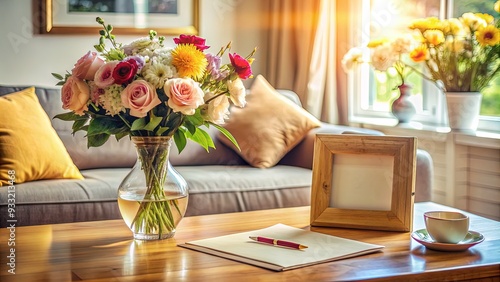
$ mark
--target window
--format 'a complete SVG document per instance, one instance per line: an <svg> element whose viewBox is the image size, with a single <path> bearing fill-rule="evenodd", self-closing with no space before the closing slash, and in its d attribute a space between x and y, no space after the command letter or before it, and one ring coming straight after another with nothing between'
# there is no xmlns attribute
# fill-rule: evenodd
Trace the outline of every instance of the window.
<svg viewBox="0 0 500 282"><path fill-rule="evenodd" d="M353 1L352 7L353 11L360 11L359 17L353 18L352 26L362 28L353 28L353 46L365 46L369 41L385 37L392 37L396 34L409 34L407 27L415 18L436 17L459 17L465 12L481 12L499 16L493 9L494 2L481 0L369 0ZM376 72L369 66L363 65L354 76L350 77L349 84L351 103L350 113L352 117L369 117L392 118L390 111L391 102L399 95L396 87L399 82L397 74L390 69L385 73ZM411 120L438 126L444 126L447 121L445 110L445 98L436 86L416 74L411 74L406 80L413 86L411 99L417 110L417 115ZM488 88L483 91L483 99L482 103L480 129L500 131L500 75L497 76ZM422 65L420 70L425 71Z"/></svg>

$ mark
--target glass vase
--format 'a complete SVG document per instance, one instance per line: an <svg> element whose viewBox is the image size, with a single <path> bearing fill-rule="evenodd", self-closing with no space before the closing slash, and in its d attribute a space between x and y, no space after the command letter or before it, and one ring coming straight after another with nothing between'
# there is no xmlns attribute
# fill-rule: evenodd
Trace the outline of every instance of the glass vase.
<svg viewBox="0 0 500 282"><path fill-rule="evenodd" d="M118 204L122 217L133 233L135 239L146 240L153 240L170 238L174 236L177 226L184 216L188 201L188 188L185 179L170 165L169 155L172 142L171 137L134 137L130 138L136 147L138 159L135 165L119 186L118 193Z"/></svg>

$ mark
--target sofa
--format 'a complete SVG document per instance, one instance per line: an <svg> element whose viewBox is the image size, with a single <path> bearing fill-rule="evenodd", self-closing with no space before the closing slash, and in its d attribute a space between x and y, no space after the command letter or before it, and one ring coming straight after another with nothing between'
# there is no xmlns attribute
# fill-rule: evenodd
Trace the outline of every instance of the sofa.
<svg viewBox="0 0 500 282"><path fill-rule="evenodd" d="M310 205L314 140L317 133L341 134L352 133L382 135L379 131L322 123L320 126L309 131L302 141L295 146L276 165L269 168L259 168L251 166L234 150L222 143L217 136L217 130L210 128L208 132L213 138L216 148L207 152L197 144L190 141L180 155L174 145L170 155L171 164L186 180L189 187L189 199L186 216L247 211ZM101 147L87 148L86 140L82 131L72 135L72 123L56 119L51 119L52 125L72 160L85 179L47 179L15 184L15 204L16 226L116 219L121 218L117 204L117 187L136 161L135 149L128 137L118 141L111 139ZM422 150L417 150L416 201L430 201L433 173L432 160L429 154ZM35 92L42 107L50 118L64 111L60 98L60 90L56 88L36 87ZM3 185L0 189L0 226L4 228L7 224L8 206L8 187ZM0 96L21 90L27 87L0 85ZM300 106L300 102L295 93L287 90L278 90L282 94ZM37 144L35 135L32 144Z"/></svg>

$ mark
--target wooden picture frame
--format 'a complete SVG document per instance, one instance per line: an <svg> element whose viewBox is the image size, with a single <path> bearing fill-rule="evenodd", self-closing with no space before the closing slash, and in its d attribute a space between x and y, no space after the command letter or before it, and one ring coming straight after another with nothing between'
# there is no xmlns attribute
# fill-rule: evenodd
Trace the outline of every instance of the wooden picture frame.
<svg viewBox="0 0 500 282"><path fill-rule="evenodd" d="M350 134L340 135L318 134L315 140L312 181L311 210L310 220L311 226L336 227L408 232L412 230L416 166L416 137L384 136L374 136ZM380 194L371 190L381 186L386 186L387 182L389 191L389 198L388 203L382 203L375 208L371 207L372 202L381 200L372 200L369 195L371 193ZM346 197L347 205L338 202L332 205L336 200L331 197L338 190ZM362 184L359 188L358 180L364 177L357 177L364 171L375 180L369 179L369 185ZM380 159L382 163L388 166L392 175L381 175L380 169L388 169L378 164ZM335 165L335 158L342 160L348 160L351 155L354 161L347 161L345 165L339 162ZM382 185L377 184L382 177L384 179ZM334 183L342 183L342 186L334 187ZM387 194L387 187L383 187L383 194ZM341 174L343 166L348 173ZM343 183L335 180L337 178L344 179ZM360 191L368 192L356 193ZM359 204L355 202L359 200Z"/></svg>
<svg viewBox="0 0 500 282"><path fill-rule="evenodd" d="M196 35L199 31L199 0L173 0L176 6L175 12L144 12L144 7L133 8L133 12L129 12L129 10L117 12L69 12L69 0L32 0L33 14L34 33L41 34L97 34L102 27L95 21L96 17L100 17L104 19L106 23L113 25L113 34L139 35L148 36L150 30L154 30L160 35L172 35L189 34ZM97 3L110 1L102 1L94 0ZM147 1L142 1L147 4ZM122 5L115 7L122 7Z"/></svg>

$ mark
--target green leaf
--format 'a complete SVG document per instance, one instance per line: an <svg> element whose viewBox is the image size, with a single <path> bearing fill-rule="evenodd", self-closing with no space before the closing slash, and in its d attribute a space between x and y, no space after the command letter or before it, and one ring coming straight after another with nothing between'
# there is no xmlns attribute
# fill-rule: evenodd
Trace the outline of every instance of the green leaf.
<svg viewBox="0 0 500 282"><path fill-rule="evenodd" d="M199 144L208 152L210 147L215 149L215 146L212 139L208 133L203 130L198 128L195 132L194 134L187 133L186 136L190 139Z"/></svg>
<svg viewBox="0 0 500 282"><path fill-rule="evenodd" d="M93 147L97 147L101 146L109 139L110 135L105 133L101 133L103 134L98 134L90 136L87 136L87 144L88 148Z"/></svg>
<svg viewBox="0 0 500 282"><path fill-rule="evenodd" d="M117 132L117 128L118 128L120 132L122 126L113 119L108 117L106 118L102 118L99 117L92 119L89 124L89 127L87 133L88 136L96 135L105 133L109 135Z"/></svg>
<svg viewBox="0 0 500 282"><path fill-rule="evenodd" d="M192 124L196 127L203 125L205 121L202 116L200 110L196 110L195 114L194 115L190 115L185 117L185 120Z"/></svg>
<svg viewBox="0 0 500 282"><path fill-rule="evenodd" d="M64 77L62 75L55 73L51 73L53 77L54 77L59 80L64 80Z"/></svg>
<svg viewBox="0 0 500 282"><path fill-rule="evenodd" d="M146 130L150 131L154 131L154 130L161 122L163 118L161 117L157 117L153 115L151 116L149 123L143 128Z"/></svg>
<svg viewBox="0 0 500 282"><path fill-rule="evenodd" d="M184 130L180 128L174 134L174 141L178 150L179 154L180 154L185 147L187 143L187 142Z"/></svg>
<svg viewBox="0 0 500 282"><path fill-rule="evenodd" d="M144 130L146 126L146 119L144 116L143 118L137 119L132 123L131 127L131 131L133 131Z"/></svg>
<svg viewBox="0 0 500 282"><path fill-rule="evenodd" d="M129 132L125 131L115 134L115 137L117 141L118 141L124 137L129 135Z"/></svg>
<svg viewBox="0 0 500 282"><path fill-rule="evenodd" d="M73 131L73 133L77 133L75 132L82 130L82 128L86 125L87 121L87 119L78 119L80 120L75 120L72 127Z"/></svg>
<svg viewBox="0 0 500 282"><path fill-rule="evenodd" d="M103 52L104 50L104 48L100 45L94 45L95 50L99 52Z"/></svg>
<svg viewBox="0 0 500 282"><path fill-rule="evenodd" d="M158 127L160 128L156 131L156 135L158 136L162 136L163 133L170 129L169 127Z"/></svg>
<svg viewBox="0 0 500 282"><path fill-rule="evenodd" d="M210 124L217 128L221 133L225 136L236 146L239 151L241 151L241 150L236 140L228 130L221 126L217 124L213 123L210 122Z"/></svg>
<svg viewBox="0 0 500 282"><path fill-rule="evenodd" d="M109 129L106 133L113 135L125 133L125 134L129 134L129 128L125 125L121 126L123 127L118 127Z"/></svg>
<svg viewBox="0 0 500 282"><path fill-rule="evenodd" d="M63 113L55 115L54 118L60 119L66 121L73 121L82 120L80 119L88 120L89 117L86 115L81 116L76 114L73 112L66 112L68 113Z"/></svg>
<svg viewBox="0 0 500 282"><path fill-rule="evenodd" d="M191 123L187 121L184 124L185 128L186 127L190 134L194 135L197 129L196 126Z"/></svg>

